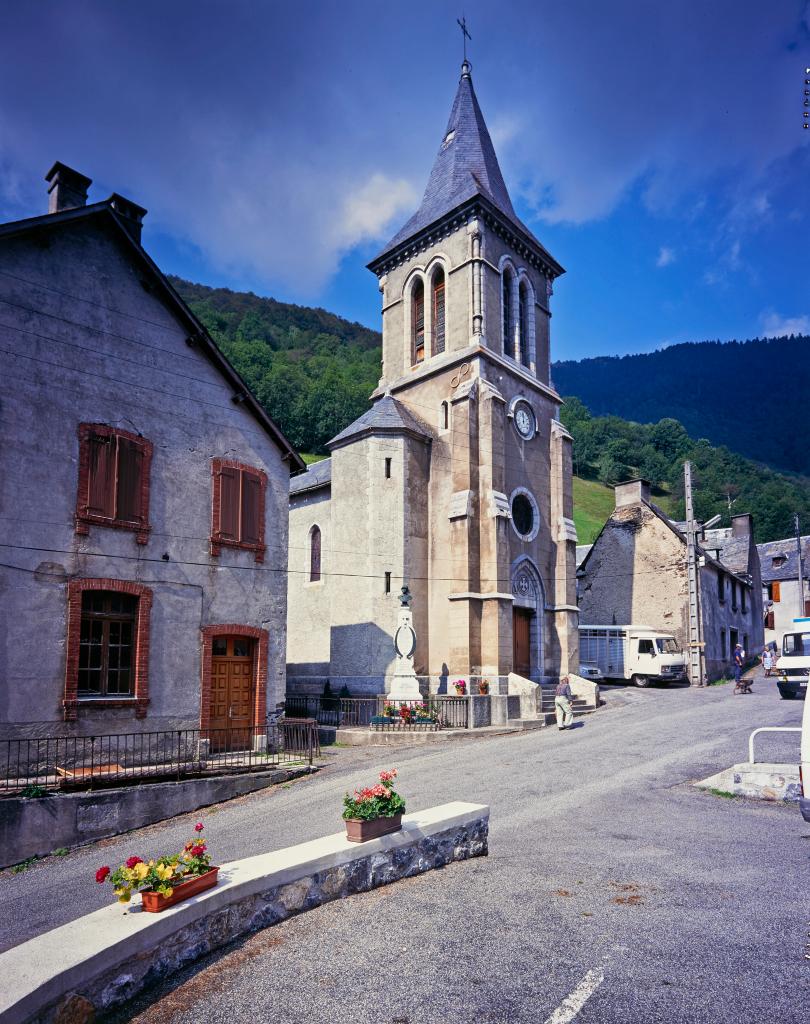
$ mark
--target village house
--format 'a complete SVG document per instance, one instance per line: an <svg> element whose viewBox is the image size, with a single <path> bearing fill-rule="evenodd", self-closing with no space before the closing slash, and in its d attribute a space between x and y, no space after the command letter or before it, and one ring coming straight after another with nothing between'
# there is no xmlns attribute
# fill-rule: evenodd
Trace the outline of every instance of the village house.
<svg viewBox="0 0 810 1024"><path fill-rule="evenodd" d="M764 613L764 638L766 644L775 643L780 650L782 635L793 627L793 619L810 615L810 600L806 576L807 568L810 563L810 535L801 537L803 593L800 598L799 569L799 548L795 537L761 544L757 546L761 565L763 607Z"/></svg>
<svg viewBox="0 0 810 1024"><path fill-rule="evenodd" d="M685 651L689 643L689 616L686 536L681 524L674 523L651 500L649 482L635 479L615 486L615 508L581 563L578 573L580 619L583 624L629 624L649 626L673 634ZM740 642L748 658L759 653L763 647L762 608L759 556L753 538L751 514L733 515L730 529L707 530L699 535L699 603L705 674L710 680L728 673L735 647Z"/></svg>
<svg viewBox="0 0 810 1024"><path fill-rule="evenodd" d="M58 162L47 175L51 202L48 214L0 226L0 385L3 446L0 455L2 502L2 677L0 681L0 735L7 736L125 732L181 728L261 727L284 698L289 477L302 461L140 244L144 209L119 194L87 206L88 178Z"/></svg>
<svg viewBox="0 0 810 1024"><path fill-rule="evenodd" d="M446 693L453 680L488 680L493 692L507 693L509 672L540 684L578 667L578 645L570 436L557 418L561 401L549 378L552 283L564 270L515 214L474 89L469 62L465 61L448 123L419 209L369 265L382 291L383 371L369 411L330 441L330 457L292 480L290 492L291 565L288 620L289 693L320 693L325 682L356 695L390 692L400 586L410 586L416 639L415 666L423 691Z"/></svg>

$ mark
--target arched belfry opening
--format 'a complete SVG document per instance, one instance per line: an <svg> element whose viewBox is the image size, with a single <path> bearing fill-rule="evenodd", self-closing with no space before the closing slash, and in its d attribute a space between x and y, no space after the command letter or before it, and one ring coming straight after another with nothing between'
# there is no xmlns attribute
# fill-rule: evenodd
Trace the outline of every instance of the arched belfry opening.
<svg viewBox="0 0 810 1024"><path fill-rule="evenodd" d="M445 275L443 267L439 265L434 271L431 277L432 342L432 355L437 355L444 352L446 347L446 298Z"/></svg>

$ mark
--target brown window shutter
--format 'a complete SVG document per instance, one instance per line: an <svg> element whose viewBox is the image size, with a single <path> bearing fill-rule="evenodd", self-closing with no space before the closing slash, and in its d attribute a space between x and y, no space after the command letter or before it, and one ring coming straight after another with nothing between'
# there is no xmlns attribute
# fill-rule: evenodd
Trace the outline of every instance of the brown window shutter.
<svg viewBox="0 0 810 1024"><path fill-rule="evenodd" d="M88 439L89 451L89 472L87 512L92 515L103 516L112 518L115 514L115 483L116 439L114 435L91 434Z"/></svg>
<svg viewBox="0 0 810 1024"><path fill-rule="evenodd" d="M772 599L775 603L780 602L781 598L780 582L772 582Z"/></svg>
<svg viewBox="0 0 810 1024"><path fill-rule="evenodd" d="M224 540L239 541L239 471L229 467L223 467L219 469L220 508L218 536Z"/></svg>
<svg viewBox="0 0 810 1024"><path fill-rule="evenodd" d="M774 625L775 617L773 611L769 611L766 616L765 623L765 628L770 630L774 630Z"/></svg>
<svg viewBox="0 0 810 1024"><path fill-rule="evenodd" d="M260 529L260 518L261 484L259 478L252 473L242 472L241 514L241 542L248 544L261 544Z"/></svg>
<svg viewBox="0 0 810 1024"><path fill-rule="evenodd" d="M117 437L118 449L116 494L116 518L128 522L139 522L143 519L141 503L143 476L143 448L138 442L122 437Z"/></svg>
<svg viewBox="0 0 810 1024"><path fill-rule="evenodd" d="M316 526L312 528L311 537L311 547L310 582L316 582L321 580L321 530Z"/></svg>

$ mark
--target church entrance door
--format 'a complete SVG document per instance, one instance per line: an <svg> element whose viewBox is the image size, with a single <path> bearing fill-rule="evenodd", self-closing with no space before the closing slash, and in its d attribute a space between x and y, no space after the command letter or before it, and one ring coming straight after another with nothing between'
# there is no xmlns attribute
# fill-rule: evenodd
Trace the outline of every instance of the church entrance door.
<svg viewBox="0 0 810 1024"><path fill-rule="evenodd" d="M209 725L211 730L210 741L212 751L239 750L251 749L252 743L252 729L254 641L250 638L233 636L214 637L211 667L211 699Z"/></svg>
<svg viewBox="0 0 810 1024"><path fill-rule="evenodd" d="M513 611L513 671L522 676L529 677L531 669L530 645L532 612L528 610L515 607Z"/></svg>

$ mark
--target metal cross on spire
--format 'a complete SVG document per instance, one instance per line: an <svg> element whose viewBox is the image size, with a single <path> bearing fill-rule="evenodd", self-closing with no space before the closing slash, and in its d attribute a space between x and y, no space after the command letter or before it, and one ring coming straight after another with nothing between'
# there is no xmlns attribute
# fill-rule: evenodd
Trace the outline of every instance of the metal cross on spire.
<svg viewBox="0 0 810 1024"><path fill-rule="evenodd" d="M463 54L464 62L467 63L466 46L467 40L472 38L467 28L466 18L464 14L463 14L461 19L457 19L457 23L462 30L463 40Z"/></svg>

